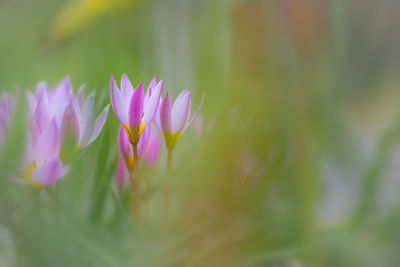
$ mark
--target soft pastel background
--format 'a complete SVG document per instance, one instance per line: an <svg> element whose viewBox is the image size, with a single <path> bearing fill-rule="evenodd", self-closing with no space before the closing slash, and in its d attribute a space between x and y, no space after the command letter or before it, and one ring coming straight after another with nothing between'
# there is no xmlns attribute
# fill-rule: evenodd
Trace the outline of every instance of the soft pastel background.
<svg viewBox="0 0 400 267"><path fill-rule="evenodd" d="M293 0L80 0L72 1L36 0L1 0L0 5L0 88L21 95L7 141L0 154L0 266L288 266L398 266L400 241L400 116L400 38L399 1ZM55 189L40 191L14 183L8 178L20 175L24 140L24 91L35 87L37 81L46 80L53 86L68 74L76 90L83 83L97 92L98 112L108 102L108 79L112 73L119 79L125 71L135 85L141 80L147 84L154 74L165 80L164 93L169 90L175 98L181 89L191 89L194 107L199 104L202 92L207 92L201 114L203 128L199 133L192 128L183 136L174 152L172 173L165 174L165 149L158 167L153 173L141 171L142 177L152 177L151 192L145 195L144 223L141 230L132 223L127 212L127 192L120 196L114 185L114 172L117 153L117 121L112 111L101 135L89 148L74 159L70 172ZM162 221L162 189L166 185L171 191L169 222Z"/></svg>

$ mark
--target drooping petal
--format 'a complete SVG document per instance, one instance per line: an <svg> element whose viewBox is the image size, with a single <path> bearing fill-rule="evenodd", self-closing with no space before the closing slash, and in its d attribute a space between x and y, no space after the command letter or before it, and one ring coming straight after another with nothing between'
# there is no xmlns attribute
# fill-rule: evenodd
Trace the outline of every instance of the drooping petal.
<svg viewBox="0 0 400 267"><path fill-rule="evenodd" d="M34 152L34 156L36 160L38 163L48 158L53 158L58 156L59 152L59 136L57 125L55 118L53 118L46 128L43 131L38 138L37 142L35 145Z"/></svg>
<svg viewBox="0 0 400 267"><path fill-rule="evenodd" d="M125 108L124 110L125 105L113 75L112 74L110 78L109 85L110 101L115 114L120 122L124 124L128 124L128 113L127 115Z"/></svg>
<svg viewBox="0 0 400 267"><path fill-rule="evenodd" d="M143 120L145 125L149 124L153 119L157 111L160 100L163 83L162 79L152 91L151 95L147 104L145 107L144 112Z"/></svg>
<svg viewBox="0 0 400 267"><path fill-rule="evenodd" d="M48 185L53 183L64 176L67 172L68 170L63 166L62 162L58 159L54 159L48 163L38 168L32 172L31 177L30 177L32 181L43 185Z"/></svg>
<svg viewBox="0 0 400 267"><path fill-rule="evenodd" d="M131 82L126 74L123 74L121 80L121 91L122 99L131 99L133 92L134 91L132 86Z"/></svg>
<svg viewBox="0 0 400 267"><path fill-rule="evenodd" d="M160 115L159 113L160 124L162 132L167 132L171 133L171 101L169 93L167 93L162 102L160 108Z"/></svg>
<svg viewBox="0 0 400 267"><path fill-rule="evenodd" d="M129 110L129 126L131 127L136 126L140 127L142 120L143 108L144 88L142 83L141 82L135 90L130 101Z"/></svg>
<svg viewBox="0 0 400 267"><path fill-rule="evenodd" d="M90 138L88 142L83 146L86 146L93 142L98 136L103 128L104 125L108 115L109 105L107 105L96 119L94 125L92 133Z"/></svg>
<svg viewBox="0 0 400 267"><path fill-rule="evenodd" d="M186 131L197 117L203 104L205 96L205 93L203 93L202 97L201 102L198 108L193 116L190 121L187 122L183 130L182 129L182 133Z"/></svg>
<svg viewBox="0 0 400 267"><path fill-rule="evenodd" d="M190 92L186 91L183 91L178 97L174 103L174 104L172 108L172 132L181 132L184 127L186 122L190 116L191 96Z"/></svg>

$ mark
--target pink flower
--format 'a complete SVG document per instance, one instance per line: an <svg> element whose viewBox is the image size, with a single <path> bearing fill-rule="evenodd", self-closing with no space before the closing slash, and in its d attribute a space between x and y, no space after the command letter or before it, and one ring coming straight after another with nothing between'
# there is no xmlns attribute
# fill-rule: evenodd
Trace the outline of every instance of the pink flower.
<svg viewBox="0 0 400 267"><path fill-rule="evenodd" d="M116 179L117 185L122 185L125 179L127 171L132 172L134 167L134 163L133 146L130 142L127 133L122 125L119 128L118 136L119 156L116 171ZM138 150L138 155L141 156L144 152L146 148L149 138L150 131L151 127L144 129L139 142L137 146Z"/></svg>
<svg viewBox="0 0 400 267"><path fill-rule="evenodd" d="M36 135L44 130L44 129L50 122L54 118L56 122L58 127L61 127L61 124L65 109L68 104L68 100L72 91L71 83L67 76L54 90L50 90L46 82L40 82L37 86L35 95L29 91L27 92L28 104L28 109L30 117L32 134Z"/></svg>
<svg viewBox="0 0 400 267"><path fill-rule="evenodd" d="M32 126L28 139L26 161L23 175L25 183L40 186L51 184L58 180L67 173L67 169L63 165L59 157L60 149L60 133L57 124L56 118L53 118L47 125L43 125L40 129L36 126Z"/></svg>
<svg viewBox="0 0 400 267"><path fill-rule="evenodd" d="M198 115L204 100L204 94L203 94L200 105L192 118L190 118L191 114L191 93L187 90L183 90L176 99L171 109L171 98L168 92L161 103L159 110L159 120L157 123L159 127L163 133L165 142L168 149L173 149L179 139L182 135L194 121Z"/></svg>
<svg viewBox="0 0 400 267"><path fill-rule="evenodd" d="M66 174L67 170L59 157L60 151L60 126L63 114L66 106L69 93L71 89L68 77L62 81L53 91L50 91L46 83L42 82L37 85L35 95L28 91L27 95L28 99L28 116L29 126L25 164L23 175L23 182L37 186L42 186L52 184Z"/></svg>
<svg viewBox="0 0 400 267"><path fill-rule="evenodd" d="M27 144L27 149L23 177L23 181L29 184L40 186L51 184L58 180L67 173L67 169L63 164L61 156L61 148L64 147L63 141L66 134L69 130L76 142L76 148L85 147L96 139L104 125L107 116L108 106L106 106L97 118L95 118L94 109L94 94L91 94L85 102L81 86L76 98L73 92L71 82L67 76L60 84L56 86L54 90L50 90L46 82L42 82L37 85L35 94L28 91L27 95L28 101L28 106L29 134Z"/></svg>
<svg viewBox="0 0 400 267"><path fill-rule="evenodd" d="M14 102L14 98L11 94L3 93L2 94L0 98L0 146L3 144L6 132L7 129L9 124L10 118L10 114L12 106Z"/></svg>
<svg viewBox="0 0 400 267"><path fill-rule="evenodd" d="M155 77L154 77L150 83L146 94L144 94L144 88L142 82L134 90L130 81L127 75L123 74L121 81L121 89L120 91L113 76L110 77L109 92L112 107L119 121L126 131L130 143L134 145L138 145L143 129L151 123L156 113L159 104L163 82L161 81L157 83Z"/></svg>
<svg viewBox="0 0 400 267"><path fill-rule="evenodd" d="M107 118L109 106L108 104L96 118L95 113L95 94L91 93L85 102L81 91L78 96L79 97L75 97L72 92L69 97L69 101L68 105L65 109L62 122L61 128L63 136L68 130L72 134L75 140L76 144L76 149L83 148L89 145L97 138L101 131L104 125Z"/></svg>

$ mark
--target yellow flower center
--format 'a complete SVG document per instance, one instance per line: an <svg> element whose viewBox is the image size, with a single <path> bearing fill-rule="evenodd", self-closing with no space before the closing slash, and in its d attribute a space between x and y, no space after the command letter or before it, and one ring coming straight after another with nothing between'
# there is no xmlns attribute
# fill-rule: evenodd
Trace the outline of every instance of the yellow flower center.
<svg viewBox="0 0 400 267"><path fill-rule="evenodd" d="M177 142L182 135L182 133L178 132L173 133L165 132L163 133L166 145L168 149L173 149L176 145Z"/></svg>
<svg viewBox="0 0 400 267"><path fill-rule="evenodd" d="M144 125L143 119L139 128L139 126L134 126L130 127L126 124L122 124L122 125L126 131L129 141L132 145L137 145L140 139L140 136L143 131L146 127L148 125Z"/></svg>
<svg viewBox="0 0 400 267"><path fill-rule="evenodd" d="M32 172L36 170L37 166L35 162L32 163L27 165L26 165L23 172L23 181L28 184L39 188L43 187L43 185L32 180L31 177Z"/></svg>

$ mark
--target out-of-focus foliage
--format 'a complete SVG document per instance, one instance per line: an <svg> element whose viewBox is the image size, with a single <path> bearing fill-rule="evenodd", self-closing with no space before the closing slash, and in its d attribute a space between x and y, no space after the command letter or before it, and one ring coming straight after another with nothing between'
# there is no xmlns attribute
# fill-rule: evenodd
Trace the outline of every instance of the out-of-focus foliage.
<svg viewBox="0 0 400 267"><path fill-rule="evenodd" d="M398 1L295 0L281 1L238 0L98 1L7 0L0 2L0 88L18 95L14 114L5 145L0 151L0 266L352 266L397 266L400 259L397 250L400 243L400 207L398 87L400 75ZM154 74L165 81L163 95L168 90L174 99L183 88L191 89L193 103L197 106L204 91L206 96L202 112L203 130L194 134L192 128L181 138L174 152L172 172L165 173L166 153L164 149L160 162L153 171L142 168L140 174L143 180L150 179L150 191L143 190L143 225L139 227L129 218L127 189L120 194L113 181L117 157L117 120L111 110L103 132L94 143L71 159L69 174L55 186L40 191L14 182L12 178L20 175L26 134L25 91L44 79L53 85L69 74L76 90L81 83L97 90L97 112L108 102L108 79L112 73L119 79L125 71L133 82L149 81ZM164 186L171 192L168 220L163 217L162 194Z"/></svg>
<svg viewBox="0 0 400 267"><path fill-rule="evenodd" d="M66 38L80 30L95 20L103 15L113 11L114 10L128 8L132 5L141 1L137 0L85 0L81 1L74 1L60 11L55 19L53 23L53 27L51 31L51 38L56 41L62 39Z"/></svg>

